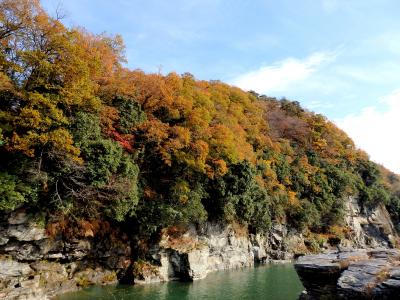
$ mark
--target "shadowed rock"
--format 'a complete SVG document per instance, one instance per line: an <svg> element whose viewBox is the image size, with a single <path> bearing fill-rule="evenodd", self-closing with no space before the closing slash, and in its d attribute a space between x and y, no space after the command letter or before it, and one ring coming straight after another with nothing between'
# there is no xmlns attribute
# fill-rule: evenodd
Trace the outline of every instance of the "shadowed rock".
<svg viewBox="0 0 400 300"><path fill-rule="evenodd" d="M393 249L378 249L376 250L358 250L305 256L300 258L295 265L296 270L306 290L300 295L300 299L399 299L400 291L400 251Z"/></svg>

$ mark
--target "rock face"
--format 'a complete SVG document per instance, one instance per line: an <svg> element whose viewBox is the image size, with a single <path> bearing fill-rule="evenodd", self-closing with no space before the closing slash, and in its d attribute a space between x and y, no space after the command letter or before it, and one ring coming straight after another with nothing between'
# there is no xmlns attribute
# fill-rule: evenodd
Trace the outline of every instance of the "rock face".
<svg viewBox="0 0 400 300"><path fill-rule="evenodd" d="M400 287L400 251L393 249L369 250L362 249L356 250L315 255L309 255L299 258L295 265L296 270L306 290L299 298L311 300L316 299L399 299Z"/></svg>
<svg viewBox="0 0 400 300"><path fill-rule="evenodd" d="M346 204L346 214L345 219L348 227L352 230L350 238L348 242L348 247L364 248L387 247L392 247L395 243L394 241L397 235L389 214L383 204L380 204L374 208L368 208L360 206L356 198L350 197Z"/></svg>
<svg viewBox="0 0 400 300"><path fill-rule="evenodd" d="M230 225L226 226L214 223L206 223L200 227L191 226L177 236L170 236L166 233L160 242L151 246L146 255L146 261L150 263L152 267L146 267L145 271L135 275L134 283L142 284L175 280L196 280L205 278L208 273L220 270L250 267L256 263L274 260L290 260L299 251L305 251L304 239L295 232L288 232L284 226L275 224L268 236L254 235L242 232Z"/></svg>
<svg viewBox="0 0 400 300"><path fill-rule="evenodd" d="M196 280L204 278L208 273L219 270L254 266L255 263L277 260L289 260L309 252L307 245L309 238L283 224L274 224L268 233L254 235L236 225L224 225L208 222L200 226L191 225L178 232L164 232L160 241L147 247L140 257L144 260L138 260L138 245L129 233L113 235L107 234L96 236L89 230L85 237L69 238L58 235L50 237L36 216L21 210L0 217L0 299L43 299L88 285L114 283L121 279L126 283L137 283L141 284L174 280ZM348 204L346 219L348 226L352 231L338 243L340 248L358 247L362 248L379 246L387 248L393 246L393 240L397 237L385 207L380 207L370 210L364 209L353 198ZM325 284L323 289L334 290L336 283L344 269L338 261L337 253L332 256L328 262L325 257L314 257L318 263L312 261L303 270L303 277L308 290L317 290L320 284L311 280L315 271L322 281L330 280L331 284ZM390 268L390 277L376 285L376 294L383 294L396 289L400 271ZM350 272L348 277L344 277L341 290L346 294L346 287L356 276ZM354 253L339 254L347 260L355 260ZM358 252L361 257L371 259L369 254ZM377 260L377 273L381 266Z"/></svg>
<svg viewBox="0 0 400 300"><path fill-rule="evenodd" d="M290 260L297 254L307 251L302 235L294 231L288 231L285 226L276 223L267 236L255 235L242 232L232 225L224 226L214 223L206 223L200 227L191 226L177 237L164 235L160 243L152 246L147 253L146 260L151 263L153 272L143 272L135 276L134 282L141 284L174 280L197 280L206 277L208 273L220 270L250 267L257 263L278 260Z"/></svg>
<svg viewBox="0 0 400 300"><path fill-rule="evenodd" d="M136 276L135 283L141 283L156 282L172 280L194 280L203 278L210 272L218 270L251 266L256 262L261 262L275 260L290 260L297 256L307 254L306 240L301 234L281 224L274 224L266 236L239 233L231 226L221 226L217 224L206 223L203 227L199 228L192 227L180 235L178 239L172 242L167 235L161 242L150 249L147 259L154 267L154 273L146 276ZM387 248L393 247L395 239L398 237L386 208L382 204L370 210L360 206L357 199L349 197L346 207L345 220L350 231L347 236L340 241L338 247L342 249L382 247ZM326 275L319 268L321 279L331 278L334 290L337 278L332 277L335 269L338 277L341 270L336 263L326 264ZM361 255L360 251L353 253L340 254L346 260L354 260L356 255ZM316 289L319 283L313 283ZM325 285L324 289L331 288ZM327 263L324 256L323 260Z"/></svg>
<svg viewBox="0 0 400 300"><path fill-rule="evenodd" d="M136 283L142 283L175 280L196 280L204 278L210 272L218 270L229 269L253 266L255 260L253 250L253 246L247 235L243 236L238 236L230 226L225 227L215 224L206 223L202 228L196 229L193 225L181 236L174 238L167 236L158 244L154 246L149 250L147 260L151 262L157 269L157 276L151 276L151 278L134 279Z"/></svg>
<svg viewBox="0 0 400 300"><path fill-rule="evenodd" d="M82 239L65 239L60 236L50 237L44 228L35 223L35 216L30 215L23 211L19 211L11 214L0 220L0 299L46 299L60 293L77 290L81 287L93 284L104 284L117 282L117 274L125 269L129 263L131 254L129 244L120 240L112 240L108 237L101 239L86 238Z"/></svg>

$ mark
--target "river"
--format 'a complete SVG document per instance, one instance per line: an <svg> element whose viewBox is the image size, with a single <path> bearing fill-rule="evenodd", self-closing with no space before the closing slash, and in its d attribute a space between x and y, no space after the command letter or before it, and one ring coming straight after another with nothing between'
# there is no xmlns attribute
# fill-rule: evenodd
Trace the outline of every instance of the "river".
<svg viewBox="0 0 400 300"><path fill-rule="evenodd" d="M122 285L101 287L92 287L78 292L61 295L56 300L75 300L98 299L131 300L173 300L196 299L219 299L217 300L246 299L281 300L295 300L303 289L303 287L296 273L292 264L268 264L252 268L248 268L237 270L231 270L215 272L208 275L205 279L193 282L172 282L155 284L127 286Z"/></svg>

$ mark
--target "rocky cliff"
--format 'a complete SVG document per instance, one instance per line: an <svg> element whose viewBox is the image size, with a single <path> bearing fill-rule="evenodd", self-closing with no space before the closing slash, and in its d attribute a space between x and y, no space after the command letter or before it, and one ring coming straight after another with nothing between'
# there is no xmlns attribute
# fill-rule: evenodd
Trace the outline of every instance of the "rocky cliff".
<svg viewBox="0 0 400 300"><path fill-rule="evenodd" d="M131 252L129 242L115 236L92 237L77 239L69 239L59 235L51 237L40 223L38 216L29 214L22 210L4 217L0 225L0 299L46 299L60 293L76 290L90 284L103 284L116 283L120 274L130 265Z"/></svg>
<svg viewBox="0 0 400 300"><path fill-rule="evenodd" d="M312 236L304 235L283 224L274 224L267 234L251 234L237 225L224 225L206 222L202 225L191 225L183 227L176 231L164 231L159 242L151 244L137 260L138 255L131 249L136 247L126 233L100 234L96 235L88 234L84 238L75 239L60 235L50 236L41 223L39 217L21 210L2 217L0 225L0 298L11 299L44 299L63 292L72 291L91 284L104 284L115 283L121 280L130 283L140 284L173 280L195 280L203 278L210 272L225 269L248 267L255 263L273 260L289 260L312 251L321 251L330 249L358 247L365 248L378 247L391 248L395 243L397 236L392 223L385 208L381 206L371 209L366 209L360 206L355 199L349 199L346 215L346 220L349 230L345 236L331 245L325 241L316 249L310 246L314 241Z"/></svg>
<svg viewBox="0 0 400 300"><path fill-rule="evenodd" d="M351 230L348 235L346 240L341 241L341 245L345 247L362 248L387 247L393 247L395 246L398 235L391 220L389 213L383 204L380 204L374 207L366 207L359 204L357 198L350 197L346 203L345 219L347 227Z"/></svg>
<svg viewBox="0 0 400 300"><path fill-rule="evenodd" d="M204 278L210 272L221 270L253 266L255 262L263 262L267 260L290 260L298 249L305 250L304 240L293 232L289 233L283 225L275 225L268 237L249 234L232 225L226 226L213 223L206 223L199 227L191 226L181 235L173 237L165 234L159 243L151 247L147 254L146 259L152 266L153 272L141 273L136 274L135 283L143 283L176 280L195 280Z"/></svg>
<svg viewBox="0 0 400 300"><path fill-rule="evenodd" d="M346 206L346 224L351 230L346 238L340 242L338 251L323 254L309 255L299 258L295 265L296 270L306 289L300 298L306 300L323 299L397 299L400 291L400 251L391 248L398 247L398 236L386 208L382 204L372 208L361 207L355 198L350 198ZM363 248L357 250L354 248Z"/></svg>

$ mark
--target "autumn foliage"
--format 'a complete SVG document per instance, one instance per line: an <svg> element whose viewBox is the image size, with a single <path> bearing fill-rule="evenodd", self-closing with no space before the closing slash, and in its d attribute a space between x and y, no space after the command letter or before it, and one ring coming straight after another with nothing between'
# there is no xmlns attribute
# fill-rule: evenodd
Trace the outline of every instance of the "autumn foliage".
<svg viewBox="0 0 400 300"><path fill-rule="evenodd" d="M254 231L265 232L273 221L288 223L300 230L326 232L343 222L344 198L356 194L365 204L372 205L382 202L389 206L393 216L398 217L400 209L399 196L389 183L398 184L392 175L384 173L358 149L347 135L324 117L303 109L298 103L284 99L280 100L244 91L221 82L196 80L191 74L147 74L140 70L130 70L124 67L124 46L120 36L94 35L80 28L66 28L58 18L50 17L35 0L0 0L0 210L11 211L22 206L41 211L47 215L49 224L62 224L72 221L83 229L83 235L91 236L96 233L99 222L124 222L141 233L150 234L172 225L190 222L198 223L210 219L240 224Z"/></svg>

